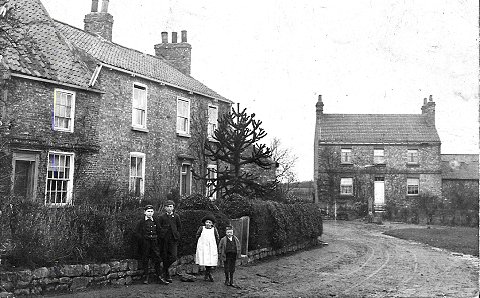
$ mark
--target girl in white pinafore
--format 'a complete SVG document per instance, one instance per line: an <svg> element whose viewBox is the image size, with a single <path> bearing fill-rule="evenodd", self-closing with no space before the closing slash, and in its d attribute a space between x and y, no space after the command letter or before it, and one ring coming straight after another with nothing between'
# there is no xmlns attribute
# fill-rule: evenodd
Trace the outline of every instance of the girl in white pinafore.
<svg viewBox="0 0 480 298"><path fill-rule="evenodd" d="M196 234L197 241L196 256L195 260L197 265L205 266L205 273L204 280L214 282L211 272L212 267L217 266L218 262L218 251L217 246L219 239L219 235L217 230L214 224L216 220L212 215L207 215L201 220L204 225L200 226Z"/></svg>

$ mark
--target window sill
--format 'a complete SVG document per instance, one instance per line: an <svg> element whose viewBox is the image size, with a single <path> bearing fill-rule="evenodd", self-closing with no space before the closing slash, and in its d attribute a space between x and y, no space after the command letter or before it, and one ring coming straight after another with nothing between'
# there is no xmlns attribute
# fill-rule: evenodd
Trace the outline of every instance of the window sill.
<svg viewBox="0 0 480 298"><path fill-rule="evenodd" d="M405 196L410 197L417 197L420 195L418 194L408 194Z"/></svg>
<svg viewBox="0 0 480 298"><path fill-rule="evenodd" d="M409 167L419 167L420 166L419 163L406 163L406 166Z"/></svg>
<svg viewBox="0 0 480 298"><path fill-rule="evenodd" d="M353 194L340 194L340 197L344 198L345 197L353 197Z"/></svg>
<svg viewBox="0 0 480 298"><path fill-rule="evenodd" d="M188 133L182 132L177 132L177 136L182 137L189 138L192 136Z"/></svg>
<svg viewBox="0 0 480 298"><path fill-rule="evenodd" d="M131 130L135 131L144 132L146 133L150 131L146 128L140 127L138 127L132 126L131 129Z"/></svg>
<svg viewBox="0 0 480 298"><path fill-rule="evenodd" d="M55 131L62 132L73 133L73 130L69 129L56 128L52 129Z"/></svg>

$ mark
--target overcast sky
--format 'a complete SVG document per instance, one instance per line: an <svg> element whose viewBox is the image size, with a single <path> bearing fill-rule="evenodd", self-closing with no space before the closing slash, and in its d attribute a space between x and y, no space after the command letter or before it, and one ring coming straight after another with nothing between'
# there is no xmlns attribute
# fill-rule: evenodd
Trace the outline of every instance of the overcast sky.
<svg viewBox="0 0 480 298"><path fill-rule="evenodd" d="M114 17L113 42L154 55L154 44L161 43L161 31L188 31L188 41L192 46L192 76L227 98L239 103L262 120L269 138L277 138L298 157L296 171L300 180L313 180L313 145L315 118L315 105L318 95L322 94L325 113L421 113L423 98L432 94L436 105L436 124L442 143L442 153L478 153L478 64L478 1L450 0L418 1L382 0L321 1L301 0L290 1L250 0L237 1L209 0L182 1L178 0L110 0L109 11ZM84 16L90 12L91 0L42 0L51 17L82 29Z"/></svg>

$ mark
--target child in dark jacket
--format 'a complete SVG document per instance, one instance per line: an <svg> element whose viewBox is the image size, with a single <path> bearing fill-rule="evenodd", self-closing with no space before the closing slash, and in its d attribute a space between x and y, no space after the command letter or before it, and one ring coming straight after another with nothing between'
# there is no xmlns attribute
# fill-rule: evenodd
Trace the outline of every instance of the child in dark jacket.
<svg viewBox="0 0 480 298"><path fill-rule="evenodd" d="M195 260L197 265L205 266L205 275L204 280L212 282L214 281L213 277L211 273L211 269L215 266L217 266L218 260L218 251L217 246L219 239L219 235L217 230L214 224L216 220L213 215L206 215L202 220L203 225L199 227L199 228L196 234L197 244Z"/></svg>
<svg viewBox="0 0 480 298"><path fill-rule="evenodd" d="M220 260L224 263L225 281L225 285L233 286L233 276L235 269L236 259L241 257L241 250L240 243L239 239L234 235L233 226L226 226L226 235L220 240L219 247L219 252Z"/></svg>

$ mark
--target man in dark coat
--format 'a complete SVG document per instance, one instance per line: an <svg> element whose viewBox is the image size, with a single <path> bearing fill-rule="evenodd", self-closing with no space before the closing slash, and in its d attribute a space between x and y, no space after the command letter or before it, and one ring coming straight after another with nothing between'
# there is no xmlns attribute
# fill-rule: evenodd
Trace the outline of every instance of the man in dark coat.
<svg viewBox="0 0 480 298"><path fill-rule="evenodd" d="M167 200L164 205L165 211L166 212L159 217L159 222L161 233L162 250L163 268L164 273L163 278L170 283L174 281L171 278L168 270L171 264L173 264L177 259L177 253L178 243L180 239L181 223L179 216L174 212L174 202L170 200Z"/></svg>
<svg viewBox="0 0 480 298"><path fill-rule="evenodd" d="M161 263L161 249L160 245L161 241L160 236L161 231L158 217L154 217L154 207L151 205L146 205L144 209L144 218L143 218L137 222L135 232L139 246L139 250L141 257L141 261L144 272L144 283L148 285L149 281L148 264L150 257L154 263L156 273L161 279L160 261Z"/></svg>

